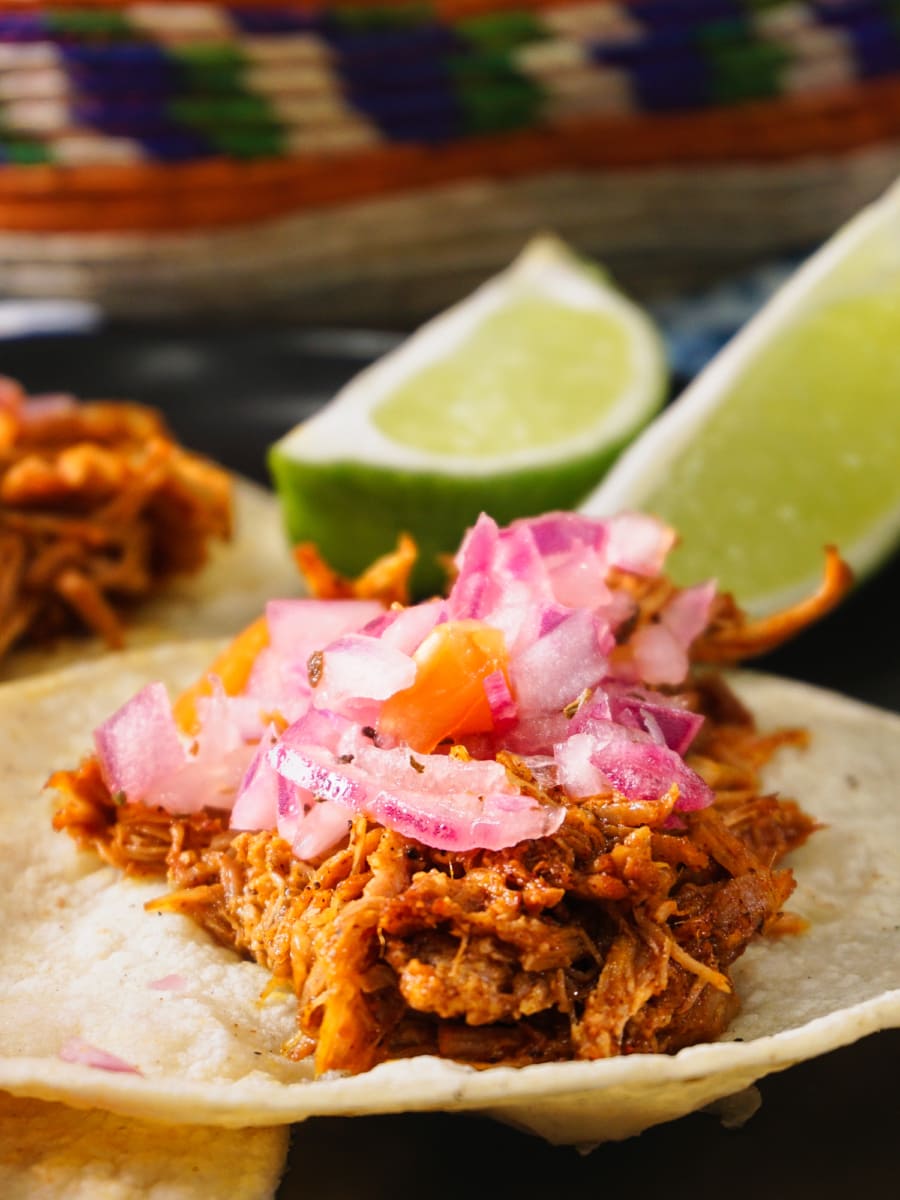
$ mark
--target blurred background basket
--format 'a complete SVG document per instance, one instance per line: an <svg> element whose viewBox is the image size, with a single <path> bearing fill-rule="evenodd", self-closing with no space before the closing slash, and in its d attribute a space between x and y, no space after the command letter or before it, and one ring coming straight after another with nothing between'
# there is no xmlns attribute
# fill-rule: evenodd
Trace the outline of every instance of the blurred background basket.
<svg viewBox="0 0 900 1200"><path fill-rule="evenodd" d="M113 315L128 317L263 313L319 322L407 325L452 301L511 258L534 231L549 228L606 263L620 283L645 301L710 284L753 263L814 245L900 173L900 0L357 0L115 3L111 0L0 1L0 296L91 299Z"/></svg>

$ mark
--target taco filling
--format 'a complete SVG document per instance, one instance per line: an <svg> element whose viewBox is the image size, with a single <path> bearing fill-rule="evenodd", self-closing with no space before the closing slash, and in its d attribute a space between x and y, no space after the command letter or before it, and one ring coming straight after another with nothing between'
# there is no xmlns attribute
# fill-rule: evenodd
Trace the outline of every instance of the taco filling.
<svg viewBox="0 0 900 1200"><path fill-rule="evenodd" d="M462 542L448 594L414 605L373 599L372 577L391 584L391 561L357 589L330 581L332 599L277 600L173 706L162 684L150 684L95 731L95 753L49 781L63 795L53 823L130 875L167 874L171 890L150 907L188 915L221 942L269 969L273 987L293 988L299 1005L297 1031L283 1049L290 1059L313 1058L316 1072L363 1072L382 1060L429 1053L481 1067L671 1051L722 1035L740 1005L729 969L754 938L800 927L784 910L795 881L781 860L812 833L816 823L791 800L761 793L759 771L780 745L804 741L799 729L763 736L712 665L767 650L835 603L849 579L837 555L829 551L821 593L790 612L753 624L711 583L679 590L663 573L674 532L648 515L622 514L603 521L558 512L500 527L483 515Z"/></svg>

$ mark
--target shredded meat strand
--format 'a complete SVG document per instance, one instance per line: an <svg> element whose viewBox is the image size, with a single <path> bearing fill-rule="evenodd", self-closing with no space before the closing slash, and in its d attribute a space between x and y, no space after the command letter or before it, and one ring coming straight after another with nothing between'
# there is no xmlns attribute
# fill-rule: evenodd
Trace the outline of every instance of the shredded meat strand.
<svg viewBox="0 0 900 1200"><path fill-rule="evenodd" d="M294 559L311 595L318 599L377 599L387 606L408 604L410 596L410 576L417 557L417 543L406 533L400 533L394 550L376 559L367 569L354 579L343 576L332 568L322 557L317 547L312 542L299 542L293 548Z"/></svg>
<svg viewBox="0 0 900 1200"><path fill-rule="evenodd" d="M692 645L692 656L696 661L708 663L733 663L770 652L831 611L843 598L852 586L853 572L832 545L825 548L825 562L822 580L818 591L789 608L755 621L747 621L730 596L720 594L708 628Z"/></svg>

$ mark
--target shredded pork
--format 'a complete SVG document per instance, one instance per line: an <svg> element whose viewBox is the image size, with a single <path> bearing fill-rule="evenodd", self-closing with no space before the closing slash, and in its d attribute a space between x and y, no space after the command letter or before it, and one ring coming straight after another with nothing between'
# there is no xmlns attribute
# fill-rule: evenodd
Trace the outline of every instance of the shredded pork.
<svg viewBox="0 0 900 1200"><path fill-rule="evenodd" d="M91 631L113 648L123 645L126 611L176 575L193 573L206 562L209 540L231 535L231 483L226 471L178 445L156 411L124 402L74 403L68 396L28 400L17 385L0 377L0 658L21 639L44 643L63 633Z"/></svg>

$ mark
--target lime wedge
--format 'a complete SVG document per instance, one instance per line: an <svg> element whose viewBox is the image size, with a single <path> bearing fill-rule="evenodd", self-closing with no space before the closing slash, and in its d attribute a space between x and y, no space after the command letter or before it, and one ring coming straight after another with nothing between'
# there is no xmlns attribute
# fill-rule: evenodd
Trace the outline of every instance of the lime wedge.
<svg viewBox="0 0 900 1200"><path fill-rule="evenodd" d="M835 544L861 581L888 557L900 539L900 186L896 186L841 228L789 280L630 448L581 507L595 516L634 506L660 515L677 528L682 542L668 561L674 578L683 584L713 577L750 612L762 616L811 592L822 571L824 545Z"/></svg>
<svg viewBox="0 0 900 1200"><path fill-rule="evenodd" d="M439 315L354 379L309 420L296 427L270 449L269 464L292 541L313 540L327 560L342 573L355 574L393 546L400 531L410 532L421 547L416 592L436 591L445 579L437 557L455 550L465 529L485 510L501 522L548 509L574 507L598 481L620 450L662 406L668 380L659 334L646 314L558 240L545 236L534 240L513 264L454 307Z"/></svg>

